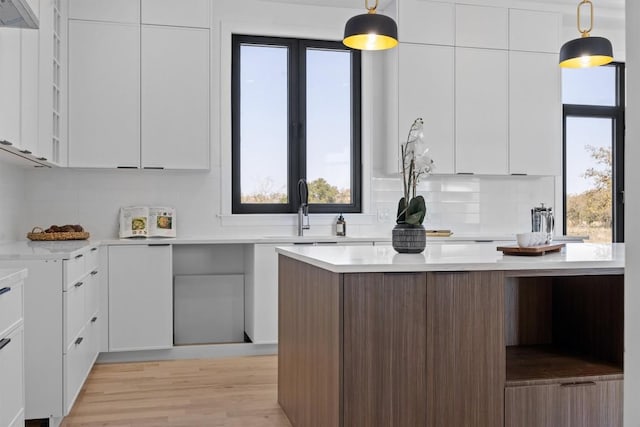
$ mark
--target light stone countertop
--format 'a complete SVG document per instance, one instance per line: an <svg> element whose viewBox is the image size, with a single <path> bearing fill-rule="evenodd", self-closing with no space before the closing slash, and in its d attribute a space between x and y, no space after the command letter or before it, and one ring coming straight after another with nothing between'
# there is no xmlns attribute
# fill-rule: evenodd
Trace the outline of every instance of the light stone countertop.
<svg viewBox="0 0 640 427"><path fill-rule="evenodd" d="M307 246L279 247L275 250L280 254L337 273L386 272L453 271L495 271L520 270L608 269L624 271L624 243L609 244L569 243L561 251L538 256L523 256L505 255L496 249L496 243L476 243L474 244L452 244L444 245L428 244L424 252L420 254L399 254L389 245L363 246Z"/></svg>

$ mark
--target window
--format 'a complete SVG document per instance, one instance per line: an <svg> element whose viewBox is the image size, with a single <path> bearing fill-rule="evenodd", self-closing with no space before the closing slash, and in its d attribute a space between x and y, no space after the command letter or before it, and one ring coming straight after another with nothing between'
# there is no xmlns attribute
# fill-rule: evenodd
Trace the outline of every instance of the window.
<svg viewBox="0 0 640 427"><path fill-rule="evenodd" d="M607 66L583 69L562 69L562 87L564 126L564 234L589 236L589 242L622 242L624 238L624 64L614 63Z"/></svg>
<svg viewBox="0 0 640 427"><path fill-rule="evenodd" d="M360 87L360 52L346 48L342 43L336 42L234 35L232 39L232 213L279 213L296 212L300 203L298 192L298 179L306 179L309 189L309 211L316 213L361 212Z"/></svg>

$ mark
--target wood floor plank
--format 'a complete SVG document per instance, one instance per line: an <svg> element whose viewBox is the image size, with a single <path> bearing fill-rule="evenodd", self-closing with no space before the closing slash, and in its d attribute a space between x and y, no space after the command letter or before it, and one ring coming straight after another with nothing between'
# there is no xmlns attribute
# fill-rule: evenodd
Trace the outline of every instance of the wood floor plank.
<svg viewBox="0 0 640 427"><path fill-rule="evenodd" d="M80 394L70 414L63 420L62 427L193 427L287 427L291 426L277 402L277 356L254 356L225 359L208 359L95 365Z"/></svg>

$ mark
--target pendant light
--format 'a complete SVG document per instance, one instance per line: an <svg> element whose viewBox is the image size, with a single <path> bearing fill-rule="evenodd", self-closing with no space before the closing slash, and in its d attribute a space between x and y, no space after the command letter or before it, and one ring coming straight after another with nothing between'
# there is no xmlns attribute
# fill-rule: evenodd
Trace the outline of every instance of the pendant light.
<svg viewBox="0 0 640 427"><path fill-rule="evenodd" d="M593 27L593 3L589 0L583 0L578 4L577 11L577 24L578 30L581 34L581 37L567 42L561 47L559 62L561 67L568 68L583 68L604 65L610 63L613 59L613 51L611 43L608 39L601 37L591 37L590 33ZM580 12L583 5L589 5L590 19L590 24L588 29L582 29L581 25Z"/></svg>
<svg viewBox="0 0 640 427"><path fill-rule="evenodd" d="M354 16L347 21L345 27L343 43L348 47L360 50L381 50L393 48L397 45L397 26L394 20L387 16L377 14L378 0L375 0L375 6L369 7L369 1L365 0L365 6L369 13Z"/></svg>

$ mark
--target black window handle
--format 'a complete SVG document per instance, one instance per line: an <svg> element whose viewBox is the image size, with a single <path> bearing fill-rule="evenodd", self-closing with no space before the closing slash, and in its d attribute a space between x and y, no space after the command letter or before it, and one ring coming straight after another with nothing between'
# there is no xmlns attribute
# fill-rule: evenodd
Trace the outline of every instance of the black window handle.
<svg viewBox="0 0 640 427"><path fill-rule="evenodd" d="M0 340L0 350L1 350L7 345L11 342L11 339L7 338L5 339Z"/></svg>
<svg viewBox="0 0 640 427"><path fill-rule="evenodd" d="M10 290L11 292L11 287L5 287L1 289L0 290L0 295L2 295L9 292Z"/></svg>
<svg viewBox="0 0 640 427"><path fill-rule="evenodd" d="M91 319L91 323L95 323L97 321L98 317L94 317Z"/></svg>
<svg viewBox="0 0 640 427"><path fill-rule="evenodd" d="M82 286L84 283L82 282L78 282L73 286L77 288L78 288Z"/></svg>
<svg viewBox="0 0 640 427"><path fill-rule="evenodd" d="M80 337L76 339L75 344L76 345L78 345L82 343L83 341L83 337Z"/></svg>

